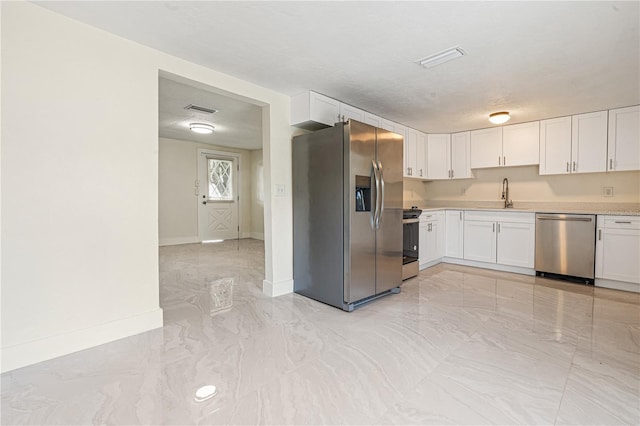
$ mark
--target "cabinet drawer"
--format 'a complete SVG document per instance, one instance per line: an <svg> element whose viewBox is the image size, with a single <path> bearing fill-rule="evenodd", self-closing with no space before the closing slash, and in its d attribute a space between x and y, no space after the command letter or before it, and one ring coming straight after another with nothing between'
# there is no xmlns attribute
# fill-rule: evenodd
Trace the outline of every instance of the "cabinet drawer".
<svg viewBox="0 0 640 426"><path fill-rule="evenodd" d="M604 216L601 222L603 227L609 229L625 229L640 230L640 217L636 216Z"/></svg>
<svg viewBox="0 0 640 426"><path fill-rule="evenodd" d="M490 221L499 222L522 223L535 223L535 213L527 212L485 211L465 211L464 220L475 221Z"/></svg>
<svg viewBox="0 0 640 426"><path fill-rule="evenodd" d="M440 211L432 211L428 212L423 212L420 217L420 223L425 223L437 221L443 213Z"/></svg>

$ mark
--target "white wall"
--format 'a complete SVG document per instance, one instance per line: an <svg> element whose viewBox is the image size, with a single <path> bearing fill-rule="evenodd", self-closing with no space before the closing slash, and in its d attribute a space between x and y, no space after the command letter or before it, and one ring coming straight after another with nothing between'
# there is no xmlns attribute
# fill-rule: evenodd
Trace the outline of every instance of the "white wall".
<svg viewBox="0 0 640 426"><path fill-rule="evenodd" d="M153 50L74 21L26 2L2 2L2 151L1 155L2 213L2 371L6 371L163 325L158 302L158 72L197 81L263 106L263 130L266 189L265 217L266 277L263 290L271 296L292 291L292 238L291 195L271 199L271 186L278 183L291 187L289 97Z"/></svg>
<svg viewBox="0 0 640 426"><path fill-rule="evenodd" d="M262 150L253 150L251 153L251 238L264 239L264 173L263 154Z"/></svg>
<svg viewBox="0 0 640 426"><path fill-rule="evenodd" d="M194 182L197 178L197 152L198 148L219 151L232 152L240 155L240 226L240 233L243 238L251 237L254 231L253 216L253 209L263 209L262 205L257 206L253 198L253 151L192 142L188 141L165 138L159 138L159 245L164 245L193 243L198 241L198 199L194 192ZM263 215L260 214L259 234L264 234Z"/></svg>
<svg viewBox="0 0 640 426"><path fill-rule="evenodd" d="M423 189L421 194L424 200L485 201L499 201L502 189L502 181L504 177L509 178L510 196L514 201L553 202L623 203L640 203L640 172L624 172L590 173L567 175L551 175L539 176L538 171L538 166L510 167L474 170L475 179L440 181L421 183ZM614 187L614 197L603 197L601 189L605 187Z"/></svg>

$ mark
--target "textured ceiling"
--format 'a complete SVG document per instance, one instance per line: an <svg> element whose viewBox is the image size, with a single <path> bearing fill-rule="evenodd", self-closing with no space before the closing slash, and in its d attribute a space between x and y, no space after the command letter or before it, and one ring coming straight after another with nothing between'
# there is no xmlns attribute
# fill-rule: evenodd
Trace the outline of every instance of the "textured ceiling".
<svg viewBox="0 0 640 426"><path fill-rule="evenodd" d="M313 90L385 117L427 132L447 132L488 127L487 114L499 110L510 110L514 123L631 105L640 103L640 2L265 2L153 2L38 2L42 6L148 46L289 95ZM468 55L432 69L424 69L414 63L417 59L459 45Z"/></svg>
<svg viewBox="0 0 640 426"><path fill-rule="evenodd" d="M203 143L247 149L262 149L262 111L261 107L239 100L166 78L159 78L159 135L163 137L186 140ZM216 128L212 134L197 134L190 131L188 125L193 122L212 124ZM200 113L184 109L191 104L217 110L215 114Z"/></svg>

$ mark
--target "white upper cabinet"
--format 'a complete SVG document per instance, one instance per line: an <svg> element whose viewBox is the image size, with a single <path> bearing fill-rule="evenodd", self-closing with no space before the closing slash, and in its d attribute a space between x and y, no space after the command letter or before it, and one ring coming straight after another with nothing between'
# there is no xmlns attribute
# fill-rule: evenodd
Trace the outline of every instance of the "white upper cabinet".
<svg viewBox="0 0 640 426"><path fill-rule="evenodd" d="M640 170L640 106L634 106L632 107L622 108L609 111L608 165L608 171Z"/></svg>
<svg viewBox="0 0 640 426"><path fill-rule="evenodd" d="M418 176L417 169L417 132L413 132L409 131L405 140L404 149L405 166L404 175L406 177L413 177Z"/></svg>
<svg viewBox="0 0 640 426"><path fill-rule="evenodd" d="M451 161L450 134L427 134L427 179L450 179L451 167L450 168Z"/></svg>
<svg viewBox="0 0 640 426"><path fill-rule="evenodd" d="M451 134L451 151L450 155L451 161L451 179L458 179L471 178L472 176L470 164L470 158L471 154L470 149L470 131L455 133Z"/></svg>
<svg viewBox="0 0 640 426"><path fill-rule="evenodd" d="M481 130L475 130L470 132L471 153L471 160L470 162L471 168L484 168L497 167L502 165L502 127L495 127Z"/></svg>
<svg viewBox="0 0 640 426"><path fill-rule="evenodd" d="M470 132L461 132L452 134L431 134L427 135L427 159L428 179L458 179L471 177L470 162Z"/></svg>
<svg viewBox="0 0 640 426"><path fill-rule="evenodd" d="M291 98L291 124L295 126L311 130L316 130L332 126L337 122L340 114L340 102L336 100L314 92L309 91Z"/></svg>
<svg viewBox="0 0 640 426"><path fill-rule="evenodd" d="M416 170L418 175L422 178L426 178L428 173L427 152L427 135L421 132L417 132L416 159Z"/></svg>
<svg viewBox="0 0 640 426"><path fill-rule="evenodd" d="M570 168L572 173L605 172L607 168L606 162L607 156L607 123L608 115L607 111L601 111L597 112L577 115L572 116L571 155L571 164Z"/></svg>
<svg viewBox="0 0 640 426"><path fill-rule="evenodd" d="M470 132L471 153L470 168L484 168L510 166L517 166L539 164L539 146L540 134L539 121L527 123L479 130Z"/></svg>
<svg viewBox="0 0 640 426"><path fill-rule="evenodd" d="M571 169L571 135L572 117L558 118L540 121L540 161L539 174L543 175L552 174L559 174L570 173Z"/></svg>
<svg viewBox="0 0 640 426"><path fill-rule="evenodd" d="M340 116L338 121L345 122L351 119L361 122L365 122L365 111L355 107L342 103L340 103L339 111Z"/></svg>
<svg viewBox="0 0 640 426"><path fill-rule="evenodd" d="M502 166L513 166L534 165L539 164L539 144L540 134L539 121L506 126L502 127Z"/></svg>
<svg viewBox="0 0 640 426"><path fill-rule="evenodd" d="M408 128L405 146L405 177L423 178L423 179L427 177L427 142L425 134L414 129Z"/></svg>
<svg viewBox="0 0 640 426"><path fill-rule="evenodd" d="M364 123L380 128L381 120L381 118L373 114L369 113L365 111L364 114Z"/></svg>

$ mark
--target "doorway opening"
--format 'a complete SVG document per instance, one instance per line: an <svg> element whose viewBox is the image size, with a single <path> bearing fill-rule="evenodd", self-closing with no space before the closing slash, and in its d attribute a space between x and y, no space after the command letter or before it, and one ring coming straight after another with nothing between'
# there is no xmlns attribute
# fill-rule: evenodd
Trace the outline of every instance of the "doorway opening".
<svg viewBox="0 0 640 426"><path fill-rule="evenodd" d="M265 271L263 173L263 107L231 93L161 71L159 78L158 222L159 242L160 288L160 304L165 314L165 324L195 315L220 313L220 282L233 282L232 289L224 288L225 297L233 295L232 300L245 300L249 297L261 295ZM194 122L214 131L204 134L191 132Z"/></svg>

